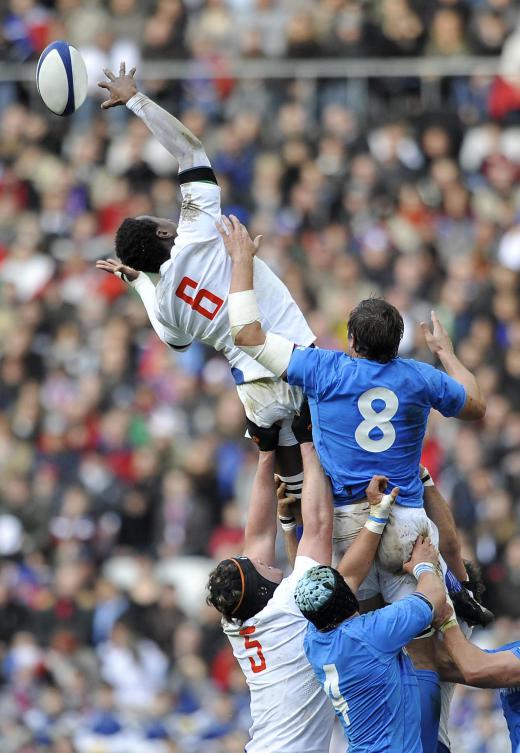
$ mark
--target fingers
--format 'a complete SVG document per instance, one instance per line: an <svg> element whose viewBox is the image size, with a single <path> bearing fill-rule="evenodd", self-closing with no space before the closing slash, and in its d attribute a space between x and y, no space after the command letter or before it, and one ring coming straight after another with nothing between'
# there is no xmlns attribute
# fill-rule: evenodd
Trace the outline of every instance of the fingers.
<svg viewBox="0 0 520 753"><path fill-rule="evenodd" d="M102 82L98 82L98 87L105 89L110 90L110 83L103 81Z"/></svg>
<svg viewBox="0 0 520 753"><path fill-rule="evenodd" d="M136 71L136 67L132 67L128 75L133 78L135 75Z"/></svg>
<svg viewBox="0 0 520 753"><path fill-rule="evenodd" d="M117 106L118 102L113 100L107 100L100 104L102 109L106 109Z"/></svg>
<svg viewBox="0 0 520 753"><path fill-rule="evenodd" d="M286 490L286 484L282 482L283 483L280 483L276 490L278 500L282 500L285 496Z"/></svg>
<svg viewBox="0 0 520 753"><path fill-rule="evenodd" d="M230 220L234 231L239 232L241 228L242 227L240 222L236 216L231 214L229 217Z"/></svg>
<svg viewBox="0 0 520 753"><path fill-rule="evenodd" d="M394 501L396 499L398 495L400 490L399 487L394 487L391 492L391 496Z"/></svg>
<svg viewBox="0 0 520 753"><path fill-rule="evenodd" d="M126 72L126 65L125 61L120 62L119 75L121 77L125 76Z"/></svg>
<svg viewBox="0 0 520 753"><path fill-rule="evenodd" d="M229 236L232 229L232 226L228 218L223 214L220 219L216 224L217 229L221 236L225 239Z"/></svg>
<svg viewBox="0 0 520 753"><path fill-rule="evenodd" d="M257 235L259 236L256 236L253 242L255 249L258 250L263 239L263 236L261 235Z"/></svg>
<svg viewBox="0 0 520 753"><path fill-rule="evenodd" d="M104 67L103 71L107 78L112 82L114 82L116 79L115 75L108 69Z"/></svg>
<svg viewBox="0 0 520 753"><path fill-rule="evenodd" d="M425 336L430 335L431 333L428 325L424 322L420 322L420 326Z"/></svg>

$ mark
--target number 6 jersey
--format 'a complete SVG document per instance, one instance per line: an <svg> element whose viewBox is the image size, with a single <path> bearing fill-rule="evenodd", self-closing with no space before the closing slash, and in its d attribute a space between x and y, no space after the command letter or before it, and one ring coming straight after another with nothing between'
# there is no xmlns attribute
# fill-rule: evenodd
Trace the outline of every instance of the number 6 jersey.
<svg viewBox="0 0 520 753"><path fill-rule="evenodd" d="M334 710L306 658L303 645L308 623L299 610L293 597L296 585L303 572L319 563L307 557L297 556L293 574L282 580L265 608L242 624L222 620L224 632L230 640L234 655L240 664L250 690L252 723L249 742L246 746L247 753L328 753L334 718Z"/></svg>
<svg viewBox="0 0 520 753"><path fill-rule="evenodd" d="M233 345L230 332L227 305L231 276L231 262L215 224L221 218L220 190L216 184L197 181L181 185L183 199L178 230L170 259L161 266L161 277L156 289L155 300L155 315L164 328L168 343L182 350L194 340L198 340L222 352L230 363L235 381L238 385L274 375ZM254 284L264 329L279 334L299 344L308 345L315 339L303 315L284 284L262 260L254 259Z"/></svg>

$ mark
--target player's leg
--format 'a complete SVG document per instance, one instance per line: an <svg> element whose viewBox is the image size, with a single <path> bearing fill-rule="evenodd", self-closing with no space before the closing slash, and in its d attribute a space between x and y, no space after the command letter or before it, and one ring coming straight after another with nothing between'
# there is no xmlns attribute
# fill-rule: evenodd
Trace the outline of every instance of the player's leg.
<svg viewBox="0 0 520 753"><path fill-rule="evenodd" d="M303 464L299 444L284 445L279 444L276 453L277 473L282 481L286 484L287 496L293 496L298 499L301 499L303 480ZM282 424L282 430L285 428ZM280 441L283 441L281 437Z"/></svg>
<svg viewBox="0 0 520 753"><path fill-rule="evenodd" d="M293 496L300 500L303 481L303 465L299 445L291 429L291 423L303 400L303 394L300 388L292 387L282 380L268 379L263 379L237 386L238 395L244 406L246 416L258 426L267 428L275 423L280 423L279 446L276 454L277 466L277 472L281 479L286 484L287 496Z"/></svg>
<svg viewBox="0 0 520 753"><path fill-rule="evenodd" d="M438 546L438 533L435 527L428 519L422 508L409 508L396 505L382 537L377 559L377 566L382 596L386 603L393 603L414 592L417 584L414 576L402 573L402 564L410 558L413 545L419 535L430 537L434 544ZM407 648L415 666L419 688L421 705L421 736L423 753L437 753L437 746L441 705L441 688L436 663L434 637L429 635L412 641ZM443 574L446 570L446 565L442 561Z"/></svg>

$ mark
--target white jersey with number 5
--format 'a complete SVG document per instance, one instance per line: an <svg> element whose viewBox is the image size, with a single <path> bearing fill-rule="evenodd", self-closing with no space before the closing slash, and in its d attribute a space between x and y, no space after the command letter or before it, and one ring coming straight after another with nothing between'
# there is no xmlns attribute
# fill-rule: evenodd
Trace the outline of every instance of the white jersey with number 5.
<svg viewBox="0 0 520 753"><path fill-rule="evenodd" d="M167 332L170 344L182 348L187 346L194 340L198 340L222 352L230 363L235 381L239 384L273 376L270 372L235 346L231 338L227 307L227 301L231 278L231 262L215 224L221 218L220 191L217 185L198 181L181 185L183 200L177 234L170 259L161 266L161 277L156 290L155 313ZM310 345L315 339L303 315L284 284L262 260L254 259L254 284L264 329L283 336L301 345Z"/></svg>
<svg viewBox="0 0 520 753"><path fill-rule="evenodd" d="M234 655L240 664L250 690L252 723L249 742L246 746L247 753L328 753L334 718L334 710L306 658L303 645L308 623L295 604L294 593L298 580L305 571L319 563L307 557L298 556L293 573L282 581L264 609L241 625L223 620L223 628L231 643Z"/></svg>

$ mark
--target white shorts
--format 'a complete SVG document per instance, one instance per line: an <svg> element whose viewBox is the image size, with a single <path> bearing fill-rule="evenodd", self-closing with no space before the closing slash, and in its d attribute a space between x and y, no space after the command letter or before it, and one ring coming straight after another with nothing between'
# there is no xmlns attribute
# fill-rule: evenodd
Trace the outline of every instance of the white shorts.
<svg viewBox="0 0 520 753"><path fill-rule="evenodd" d="M299 409L303 399L303 393L300 387L292 386L280 379L262 379L236 386L238 395L244 407L246 415L249 419L259 426L268 428L277 422L281 423L279 446L289 446L298 444L290 427L295 414Z"/></svg>
<svg viewBox="0 0 520 753"><path fill-rule="evenodd" d="M439 538L437 527L427 516L423 508L416 508L394 505L387 525L381 539L375 563L358 591L358 596L361 601L381 594L386 603L393 603L416 591L417 581L413 576L402 572L402 565L410 558L414 542L419 535L428 536L438 548ZM334 562L337 563L343 554L353 541L365 523L369 512L369 505L366 499L353 504L337 507L334 514L333 551ZM440 562L444 575L447 568L441 557Z"/></svg>

